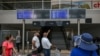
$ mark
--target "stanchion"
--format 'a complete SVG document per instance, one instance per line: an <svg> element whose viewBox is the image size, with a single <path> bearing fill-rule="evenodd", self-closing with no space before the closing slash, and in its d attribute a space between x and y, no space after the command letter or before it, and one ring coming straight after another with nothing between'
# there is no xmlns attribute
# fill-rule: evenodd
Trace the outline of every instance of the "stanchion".
<svg viewBox="0 0 100 56"><path fill-rule="evenodd" d="M78 17L77 21L78 27L78 35L80 35L80 19Z"/></svg>
<svg viewBox="0 0 100 56"><path fill-rule="evenodd" d="M25 20L23 20L23 25L22 30L23 28L23 32L22 37L23 35L22 40L22 53L24 54L25 53L24 46L25 42L24 44L25 32Z"/></svg>

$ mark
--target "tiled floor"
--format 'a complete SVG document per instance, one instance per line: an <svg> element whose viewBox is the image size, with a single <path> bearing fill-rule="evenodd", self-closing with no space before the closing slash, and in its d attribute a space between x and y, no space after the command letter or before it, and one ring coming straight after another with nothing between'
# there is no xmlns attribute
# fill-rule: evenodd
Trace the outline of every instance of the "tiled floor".
<svg viewBox="0 0 100 56"><path fill-rule="evenodd" d="M63 50L60 52L61 56L69 56L70 52L71 51ZM51 52L51 56L56 56L55 51L56 50L52 50ZM22 56L27 56L27 54L23 55L19 55ZM45 56L43 54L40 55ZM26 50L25 52L27 52Z"/></svg>

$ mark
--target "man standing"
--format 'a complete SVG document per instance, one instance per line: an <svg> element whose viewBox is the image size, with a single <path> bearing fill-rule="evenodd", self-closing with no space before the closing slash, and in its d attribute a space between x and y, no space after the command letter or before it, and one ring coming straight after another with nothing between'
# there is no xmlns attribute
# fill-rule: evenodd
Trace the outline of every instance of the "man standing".
<svg viewBox="0 0 100 56"><path fill-rule="evenodd" d="M42 41L42 45L44 53L44 56L50 56L50 49L52 45L47 37L50 31L49 29L48 32L44 32L43 35Z"/></svg>
<svg viewBox="0 0 100 56"><path fill-rule="evenodd" d="M18 35L16 37L16 46L19 53L20 50L20 45L21 41L20 32L18 32Z"/></svg>
<svg viewBox="0 0 100 56"><path fill-rule="evenodd" d="M40 33L36 32L35 31L34 36L32 40L32 45L33 53L35 53L39 55L40 56L39 51L40 44L39 37L38 38L39 34Z"/></svg>

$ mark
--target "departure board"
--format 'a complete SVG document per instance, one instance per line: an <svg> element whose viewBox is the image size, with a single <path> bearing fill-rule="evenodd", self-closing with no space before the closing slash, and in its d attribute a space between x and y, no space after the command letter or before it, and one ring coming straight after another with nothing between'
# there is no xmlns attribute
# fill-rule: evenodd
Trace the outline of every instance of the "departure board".
<svg viewBox="0 0 100 56"><path fill-rule="evenodd" d="M68 14L67 10L51 10L51 19L67 19L68 18Z"/></svg>
<svg viewBox="0 0 100 56"><path fill-rule="evenodd" d="M22 10L17 10L17 19L32 19L32 14L33 16L32 10L26 10L20 9Z"/></svg>

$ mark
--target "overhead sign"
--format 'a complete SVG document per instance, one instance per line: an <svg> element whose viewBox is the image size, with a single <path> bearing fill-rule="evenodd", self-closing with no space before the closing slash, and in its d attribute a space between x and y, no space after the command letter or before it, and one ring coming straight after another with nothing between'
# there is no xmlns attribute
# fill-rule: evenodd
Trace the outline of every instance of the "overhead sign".
<svg viewBox="0 0 100 56"><path fill-rule="evenodd" d="M70 21L63 21L62 24L62 26L69 26L70 25Z"/></svg>
<svg viewBox="0 0 100 56"><path fill-rule="evenodd" d="M45 26L57 26L56 22L54 21L46 21L45 24Z"/></svg>
<svg viewBox="0 0 100 56"><path fill-rule="evenodd" d="M39 21L33 21L33 24L31 25L36 26L41 26Z"/></svg>
<svg viewBox="0 0 100 56"><path fill-rule="evenodd" d="M68 11L66 10L51 10L51 19L67 19L68 17Z"/></svg>
<svg viewBox="0 0 100 56"><path fill-rule="evenodd" d="M33 16L32 10L27 10L19 9L21 10L17 10L17 19L32 19L32 14Z"/></svg>

